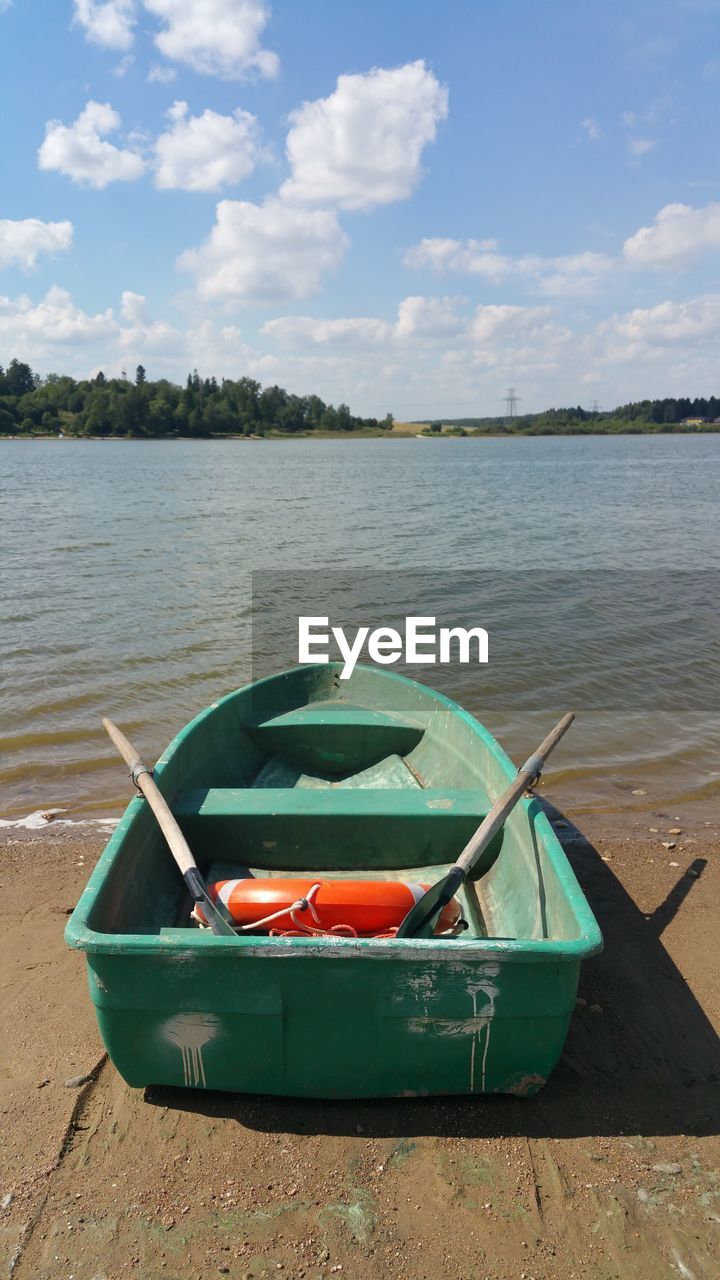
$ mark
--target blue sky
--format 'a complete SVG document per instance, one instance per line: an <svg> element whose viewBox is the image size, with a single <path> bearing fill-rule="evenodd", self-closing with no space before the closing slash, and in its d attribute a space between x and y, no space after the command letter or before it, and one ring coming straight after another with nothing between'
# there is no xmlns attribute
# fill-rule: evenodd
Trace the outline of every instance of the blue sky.
<svg viewBox="0 0 720 1280"><path fill-rule="evenodd" d="M0 364L17 355L42 372L115 373L143 362L150 376L182 380L194 365L204 375L252 377L349 403L355 411L408 417L497 413L511 384L525 409L598 401L606 409L633 397L718 393L720 217L720 0L585 0L391 0L341 4L334 0L43 0L0 0L0 109L5 123L0 168Z"/></svg>

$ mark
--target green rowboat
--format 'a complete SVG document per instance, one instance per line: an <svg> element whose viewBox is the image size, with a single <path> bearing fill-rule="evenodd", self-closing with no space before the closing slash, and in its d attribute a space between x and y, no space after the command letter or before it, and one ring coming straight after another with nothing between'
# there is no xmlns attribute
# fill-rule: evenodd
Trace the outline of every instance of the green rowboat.
<svg viewBox="0 0 720 1280"><path fill-rule="evenodd" d="M530 1095L543 1085L559 1057L573 1010L581 961L603 946L598 926L548 820L534 798L520 801L460 894L468 929L457 937L340 940L323 937L216 936L190 924L190 899L146 800L136 797L127 808L66 927L67 942L86 953L90 991L109 1056L130 1086L157 1084L316 1097L404 1096L498 1092ZM516 770L489 732L457 704L425 686L374 667L357 667L349 680L340 679L340 664L299 667L236 691L200 714L176 737L158 763L154 775L208 881L246 874L368 877L433 882L447 871Z"/></svg>

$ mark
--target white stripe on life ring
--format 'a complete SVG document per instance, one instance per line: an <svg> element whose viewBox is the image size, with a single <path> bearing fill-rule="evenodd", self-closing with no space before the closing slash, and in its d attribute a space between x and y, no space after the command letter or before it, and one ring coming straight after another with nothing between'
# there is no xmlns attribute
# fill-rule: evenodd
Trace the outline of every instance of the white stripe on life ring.
<svg viewBox="0 0 720 1280"><path fill-rule="evenodd" d="M229 900L230 896L240 881L237 879L226 882L219 891L218 896L227 909L229 907Z"/></svg>

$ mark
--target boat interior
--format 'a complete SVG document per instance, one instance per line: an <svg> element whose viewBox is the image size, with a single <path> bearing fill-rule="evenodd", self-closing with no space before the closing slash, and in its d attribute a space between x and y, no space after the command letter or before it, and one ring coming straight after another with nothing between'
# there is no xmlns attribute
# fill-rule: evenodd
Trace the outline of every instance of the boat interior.
<svg viewBox="0 0 720 1280"><path fill-rule="evenodd" d="M249 875L310 877L393 878L431 884L449 869L515 771L488 733L471 717L423 685L359 666L347 682L330 666L299 668L240 691L205 711L182 732L158 763L156 776L207 882ZM453 945L484 938L507 939L577 938L580 927L561 881L564 856L537 802L521 802L480 859L460 898L466 929L453 939ZM146 803L138 799L128 821L117 832L116 854L91 913L90 927L105 932L159 933L172 936L194 926L189 916L192 904Z"/></svg>

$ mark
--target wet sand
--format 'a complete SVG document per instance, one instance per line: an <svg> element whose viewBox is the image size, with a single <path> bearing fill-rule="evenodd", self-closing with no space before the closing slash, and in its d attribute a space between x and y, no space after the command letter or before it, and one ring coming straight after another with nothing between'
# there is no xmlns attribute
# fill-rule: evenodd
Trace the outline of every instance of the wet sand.
<svg viewBox="0 0 720 1280"><path fill-rule="evenodd" d="M546 1088L533 1099L497 1098L326 1103L162 1089L131 1091L104 1057L86 987L83 958L65 948L61 932L106 837L96 829L48 827L41 831L0 830L0 876L5 924L0 940L2 1044L0 1067L3 1149L0 1190L0 1262L16 1280L205 1279L212 1276L305 1278L398 1276L411 1280L586 1280L717 1279L720 1238L720 1153L718 1096L720 997L716 942L720 928L720 833L712 818L676 809L635 816L582 818L582 833L564 813L559 833L605 935L605 953L584 965L578 1005L562 1060ZM86 1083L66 1088L67 1079L88 1075Z"/></svg>

